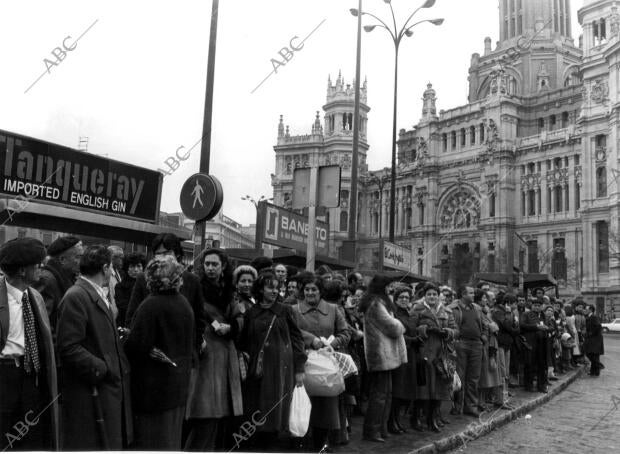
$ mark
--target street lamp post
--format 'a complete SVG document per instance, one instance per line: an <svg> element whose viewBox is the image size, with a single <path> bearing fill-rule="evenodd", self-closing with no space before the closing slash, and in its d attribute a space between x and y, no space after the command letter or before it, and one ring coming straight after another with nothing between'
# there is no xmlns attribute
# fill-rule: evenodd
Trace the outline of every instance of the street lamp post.
<svg viewBox="0 0 620 454"><path fill-rule="evenodd" d="M421 23L428 22L434 25L441 25L445 19L430 19L419 21L411 25L408 24L415 14L422 8L429 8L434 5L436 0L427 0L411 14L399 30L397 26L394 11L390 0L382 0L389 5L393 21L393 28L391 28L382 20L372 13L365 12L361 12L362 15L366 15L375 19L380 24L368 25L363 27L366 32L370 32L377 27L384 28L390 35L393 41L395 50L394 75L393 119L392 144L391 167L391 181L390 200L389 223L389 241L394 243L395 218L396 169L397 111L398 75L398 57L400 42L404 36L409 37L413 36L412 28ZM356 9L350 9L352 15L357 16L361 13Z"/></svg>
<svg viewBox="0 0 620 454"><path fill-rule="evenodd" d="M260 225L259 214L259 205L261 202L272 201L274 198L267 198L263 195L259 196L258 201L249 195L245 195L240 198L241 200L249 202L253 204L256 210L256 219L255 228L258 230ZM259 236L259 235L257 230L255 233L255 250L260 250L262 245Z"/></svg>

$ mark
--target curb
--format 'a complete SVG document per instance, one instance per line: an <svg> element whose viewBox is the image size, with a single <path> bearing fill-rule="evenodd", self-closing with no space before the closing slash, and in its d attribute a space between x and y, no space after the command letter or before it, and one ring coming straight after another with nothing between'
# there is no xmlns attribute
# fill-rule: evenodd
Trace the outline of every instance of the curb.
<svg viewBox="0 0 620 454"><path fill-rule="evenodd" d="M582 375L586 366L582 366L570 377L561 383L549 390L548 393L532 400L524 403L518 407L503 414L493 418L486 422L476 422L474 427L470 427L463 431L443 438L439 440L409 452L408 454L431 454L440 453L455 449L466 444L466 441L472 441L483 436L540 406L546 403L559 394Z"/></svg>

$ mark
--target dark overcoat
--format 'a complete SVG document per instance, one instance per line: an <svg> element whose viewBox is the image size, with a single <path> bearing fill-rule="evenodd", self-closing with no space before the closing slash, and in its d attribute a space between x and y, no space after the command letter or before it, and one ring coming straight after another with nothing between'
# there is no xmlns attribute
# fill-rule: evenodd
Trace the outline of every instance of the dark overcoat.
<svg viewBox="0 0 620 454"><path fill-rule="evenodd" d="M221 336L216 333L212 325L208 324L205 328L203 335L206 341L206 349L199 359L198 369L192 369L186 414L186 418L212 418L217 419L232 416L239 416L243 414L243 404L238 353L233 340L235 336L234 330L227 335ZM205 307L207 311L207 317L220 323L232 324L232 304L226 313L222 313L218 308L207 303Z"/></svg>
<svg viewBox="0 0 620 454"><path fill-rule="evenodd" d="M196 336L196 350L197 352L202 342L201 334L204 332L206 324L214 320L209 319L205 311L204 299L199 278L194 274L186 270L182 274L182 278L183 282L180 289L180 293L186 298L193 310ZM139 306L149 294L146 284L145 275L142 273L137 276L136 280L127 309L125 324L130 327L136 310Z"/></svg>
<svg viewBox="0 0 620 454"><path fill-rule="evenodd" d="M583 348L585 354L597 354L604 355L604 346L601 322L597 315L592 314L586 318L586 335Z"/></svg>
<svg viewBox="0 0 620 454"><path fill-rule="evenodd" d="M62 366L63 432L63 450L75 451L102 450L103 447L95 418L95 407L92 388L97 387L110 449L121 450L133 440L133 433L130 388L130 373L129 364L118 336L115 321L110 309L91 284L80 278L67 292L61 302L57 341Z"/></svg>
<svg viewBox="0 0 620 454"><path fill-rule="evenodd" d="M40 351L42 359L42 363L45 365L46 381L51 404L48 410L51 415L51 448L55 450L59 450L59 410L57 377L57 373L53 339L45 303L41 295L33 288L28 289L30 301L36 303L31 305L33 310L33 314L37 323L37 333L40 334ZM6 282L4 276L0 280L0 352L5 347L8 336L10 320L8 302Z"/></svg>
<svg viewBox="0 0 620 454"><path fill-rule="evenodd" d="M417 327L417 332L424 342L423 346L420 348L419 355L427 360L423 363L426 371L426 385L422 386L417 386L416 393L416 398L422 400L449 400L451 396L452 382L444 382L437 375L433 362L435 359L446 353L444 349L444 343L449 342L457 336L458 332L451 309L443 306L439 307L436 314L424 303L418 303L413 307L412 316ZM430 327L446 329L449 337L443 341L439 335L435 333L430 333L426 330Z"/></svg>
<svg viewBox="0 0 620 454"><path fill-rule="evenodd" d="M249 309L245 316L245 321L240 344L242 349L249 353L250 360L249 364L253 364L256 360L272 320L274 322L264 347L264 374L261 380L248 377L245 388L244 401L245 414L249 416L260 410L261 417L266 417L266 422L256 430L268 432L284 432L288 430L289 412L293 389L295 385L294 377L295 373L303 373L306 359L303 339L300 331L293 317L291 306L276 302L270 308L266 309L257 304Z"/></svg>
<svg viewBox="0 0 620 454"><path fill-rule="evenodd" d="M416 354L416 350L421 343L417 334L415 321L409 310L397 306L394 315L403 325L405 328L404 338L407 351L407 363L400 366L392 372L392 395L396 398L408 400L416 400L416 363L417 359Z"/></svg>
<svg viewBox="0 0 620 454"><path fill-rule="evenodd" d="M125 343L125 348L132 367L131 385L134 410L140 413L150 413L161 412L185 406L187 399L194 341L194 323L193 312L186 299L181 294L175 293L152 295L146 298L136 313L130 333ZM176 366L150 358L150 350L155 347L162 351Z"/></svg>
<svg viewBox="0 0 620 454"><path fill-rule="evenodd" d="M36 290L40 293L44 300L53 334L55 335L59 314L59 305L63 297L67 291L73 284L75 280L73 275L69 272L54 258L50 258L41 271L39 279L34 286Z"/></svg>

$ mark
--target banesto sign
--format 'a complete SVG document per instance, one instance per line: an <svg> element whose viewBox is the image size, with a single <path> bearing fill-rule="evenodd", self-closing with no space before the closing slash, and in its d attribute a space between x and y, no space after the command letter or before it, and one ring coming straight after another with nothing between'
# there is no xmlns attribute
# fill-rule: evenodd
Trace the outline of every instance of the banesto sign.
<svg viewBox="0 0 620 454"><path fill-rule="evenodd" d="M38 202L64 206L70 208L95 212L155 223L158 219L162 180L162 176L159 172L96 156L61 146L7 132L0 130L0 193L12 197L19 195L28 199Z"/></svg>
<svg viewBox="0 0 620 454"><path fill-rule="evenodd" d="M383 266L405 271L411 271L411 250L383 240Z"/></svg>
<svg viewBox="0 0 620 454"><path fill-rule="evenodd" d="M263 242L284 248L295 249L305 254L308 236L308 218L274 205L266 203L260 203L259 221L261 225L259 233ZM321 255L328 255L329 231L329 224L323 222L317 221L316 228L316 252Z"/></svg>

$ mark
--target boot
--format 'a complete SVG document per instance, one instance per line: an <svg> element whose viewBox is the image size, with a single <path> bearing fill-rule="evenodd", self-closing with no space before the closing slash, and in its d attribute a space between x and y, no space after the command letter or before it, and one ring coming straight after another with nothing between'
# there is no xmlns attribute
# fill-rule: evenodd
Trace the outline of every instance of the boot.
<svg viewBox="0 0 620 454"><path fill-rule="evenodd" d="M401 434L403 433L407 433L407 431L402 423L400 419L401 413L401 401L397 399L393 399L392 410L393 414L395 427Z"/></svg>
<svg viewBox="0 0 620 454"><path fill-rule="evenodd" d="M444 418L443 418L441 410L441 402L438 402L436 416L439 422L440 422L444 425L446 425L450 424L450 421Z"/></svg>
<svg viewBox="0 0 620 454"><path fill-rule="evenodd" d="M426 413L427 427L429 431L436 432L440 432L440 429L437 423L435 416L435 400L428 400L426 406Z"/></svg>
<svg viewBox="0 0 620 454"><path fill-rule="evenodd" d="M420 417L420 406L418 405L420 401L418 401L413 403L411 412L410 421L411 428L419 432L424 432L425 430L421 422Z"/></svg>

